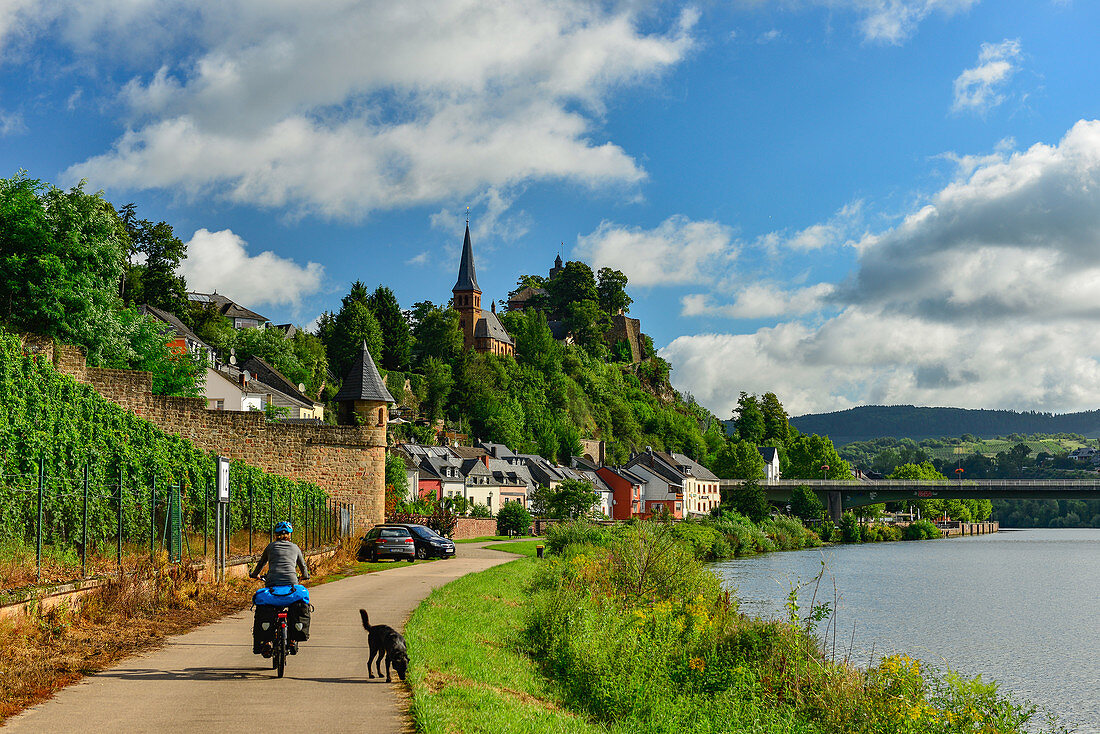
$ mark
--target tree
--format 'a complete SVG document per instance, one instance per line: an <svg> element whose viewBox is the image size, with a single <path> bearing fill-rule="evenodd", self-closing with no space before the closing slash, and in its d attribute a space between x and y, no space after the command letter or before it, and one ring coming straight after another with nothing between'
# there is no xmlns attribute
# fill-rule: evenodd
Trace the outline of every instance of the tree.
<svg viewBox="0 0 1100 734"><path fill-rule="evenodd" d="M766 392L758 403L762 415L764 426L764 433L762 441L763 445L781 447L785 446L790 438L791 432L788 415L774 392Z"/></svg>
<svg viewBox="0 0 1100 734"><path fill-rule="evenodd" d="M20 174L10 179L0 179L0 321L12 329L34 333L85 347L90 365L103 364L105 345L117 342L117 321L109 315L121 308L119 292L127 239L125 230L115 211L100 193L90 194L83 191L83 183L66 192Z"/></svg>
<svg viewBox="0 0 1100 734"><path fill-rule="evenodd" d="M549 515L550 497L551 491L547 485L540 484L530 491L528 498L529 507L532 514L535 516L547 517Z"/></svg>
<svg viewBox="0 0 1100 734"><path fill-rule="evenodd" d="M628 281L627 276L620 271L605 267L598 270L598 282L597 289L599 306L606 313L613 316L621 310L624 313L628 312L633 299L625 292Z"/></svg>
<svg viewBox="0 0 1100 734"><path fill-rule="evenodd" d="M585 348L590 352L598 354L604 347L603 337L610 325L609 320L596 301L586 299L568 303L564 308L564 319L567 329L573 336L576 343Z"/></svg>
<svg viewBox="0 0 1100 734"><path fill-rule="evenodd" d="M179 266L186 257L186 246L174 233L172 227L163 221L156 223L143 219L137 219L134 204L130 203L121 209L121 218L130 242L127 254L126 279L132 283L126 294L126 302L137 304L146 303L173 313L183 320L188 322L190 313L185 279L176 273ZM144 254L144 263L133 264L133 255Z"/></svg>
<svg viewBox="0 0 1100 734"><path fill-rule="evenodd" d="M821 519L824 513L824 505L815 493L810 488L800 484L792 490L791 499L791 513L806 521Z"/></svg>
<svg viewBox="0 0 1100 734"><path fill-rule="evenodd" d="M761 487L756 479L747 479L727 492L727 496L722 496L722 503L725 508L743 514L755 523L759 523L769 516L771 509L766 496L766 491Z"/></svg>
<svg viewBox="0 0 1100 734"><path fill-rule="evenodd" d="M389 370L405 371L409 368L411 356L411 334L408 322L391 288L380 285L370 296L368 304L380 327L382 338L382 351L376 358L380 358L382 368Z"/></svg>
<svg viewBox="0 0 1100 734"><path fill-rule="evenodd" d="M433 357L428 359L424 365L424 372L427 396L424 401L423 408L424 415L430 420L436 420L442 417L454 385L451 366Z"/></svg>
<svg viewBox="0 0 1100 734"><path fill-rule="evenodd" d="M506 502L499 510L497 514L497 535L504 535L514 534L519 535L525 535L529 533L532 520L531 515L521 502Z"/></svg>
<svg viewBox="0 0 1100 734"><path fill-rule="evenodd" d="M591 269L587 264L577 261L569 261L557 276L546 284L552 309L556 318L562 319L566 318L568 305L584 301L591 301L599 309L599 300L596 282Z"/></svg>
<svg viewBox="0 0 1100 734"><path fill-rule="evenodd" d="M413 357L415 365L420 366L430 357L449 363L453 362L463 349L463 335L459 325L459 314L454 309L437 307L429 301L415 303L412 314Z"/></svg>
<svg viewBox="0 0 1100 734"><path fill-rule="evenodd" d="M404 459L395 454L387 453L385 465L385 483L387 492L391 491L398 501L406 500L408 492L408 471Z"/></svg>
<svg viewBox="0 0 1100 734"><path fill-rule="evenodd" d="M751 479L755 480L764 479L766 472L766 463L754 444L747 441L729 441L719 449L711 469L717 476L723 479Z"/></svg>
<svg viewBox="0 0 1100 734"><path fill-rule="evenodd" d="M364 300L344 298L345 303L336 317L332 335L332 343L326 345L329 361L334 373L343 378L361 352L363 343L366 342L368 350L376 363L382 352L382 337L381 330L376 319Z"/></svg>
<svg viewBox="0 0 1100 734"><path fill-rule="evenodd" d="M783 471L783 477L793 479L851 479L852 475L849 464L839 456L830 438L812 434L796 436L789 441L786 454L787 464ZM823 465L829 466L828 470L821 469Z"/></svg>
<svg viewBox="0 0 1100 734"><path fill-rule="evenodd" d="M761 445L764 440L766 427L764 416L756 396L741 391L734 417L736 434L739 440L751 443L755 446Z"/></svg>
<svg viewBox="0 0 1100 734"><path fill-rule="evenodd" d="M564 479L555 490L551 491L547 499L548 511L551 517L573 519L586 516L591 512L599 497L592 484L587 481L575 479Z"/></svg>

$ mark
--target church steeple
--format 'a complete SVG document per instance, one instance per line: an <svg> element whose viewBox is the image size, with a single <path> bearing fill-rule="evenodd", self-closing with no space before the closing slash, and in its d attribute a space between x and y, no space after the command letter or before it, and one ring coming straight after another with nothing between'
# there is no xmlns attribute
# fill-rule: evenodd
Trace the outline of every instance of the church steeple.
<svg viewBox="0 0 1100 734"><path fill-rule="evenodd" d="M467 222L457 282L452 289L453 293L476 291L479 295L481 291L477 283L469 226Z"/></svg>

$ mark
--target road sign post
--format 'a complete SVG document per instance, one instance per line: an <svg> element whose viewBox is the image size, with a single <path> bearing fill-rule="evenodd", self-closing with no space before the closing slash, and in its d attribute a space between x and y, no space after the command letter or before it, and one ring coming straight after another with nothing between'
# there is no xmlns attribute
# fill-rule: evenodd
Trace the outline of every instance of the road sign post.
<svg viewBox="0 0 1100 734"><path fill-rule="evenodd" d="M230 461L227 457L217 456L215 525L215 566L219 580L224 580L226 570L230 532L230 490L229 477Z"/></svg>

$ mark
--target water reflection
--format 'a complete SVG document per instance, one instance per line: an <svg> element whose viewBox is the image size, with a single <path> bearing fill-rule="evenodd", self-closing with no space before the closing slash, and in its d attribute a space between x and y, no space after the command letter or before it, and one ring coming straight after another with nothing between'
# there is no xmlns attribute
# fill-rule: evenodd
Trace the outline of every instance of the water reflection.
<svg viewBox="0 0 1100 734"><path fill-rule="evenodd" d="M1064 723L1077 725L1080 734L1100 734L1100 635L1096 630L1100 592L1100 530L1029 530L1003 532L995 535L932 541L882 543L773 554L714 565L726 584L736 588L743 612L762 617L785 617L784 603L792 586L816 577L824 560L826 570L817 595L832 604L834 581L838 598L837 655L849 653L861 665L891 652L903 652L940 667L946 665L965 674L997 679L1004 689L1057 713ZM813 587L802 590L799 602L808 609Z"/></svg>

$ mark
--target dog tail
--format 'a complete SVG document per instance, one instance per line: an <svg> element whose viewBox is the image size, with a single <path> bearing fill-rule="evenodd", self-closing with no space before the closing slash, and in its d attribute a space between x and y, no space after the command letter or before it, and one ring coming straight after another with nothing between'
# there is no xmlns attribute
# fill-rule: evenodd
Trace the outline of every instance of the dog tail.
<svg viewBox="0 0 1100 734"><path fill-rule="evenodd" d="M371 627L369 622L368 613L363 609L359 610L361 616L363 628L369 631Z"/></svg>

